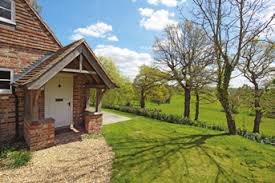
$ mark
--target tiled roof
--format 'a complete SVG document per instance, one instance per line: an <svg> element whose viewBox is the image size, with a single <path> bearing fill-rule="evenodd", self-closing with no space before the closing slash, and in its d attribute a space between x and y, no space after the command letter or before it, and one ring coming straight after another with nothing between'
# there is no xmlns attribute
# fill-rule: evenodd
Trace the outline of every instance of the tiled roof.
<svg viewBox="0 0 275 183"><path fill-rule="evenodd" d="M25 85L34 81L44 74L45 73L61 60L63 58L75 49L85 41L82 39L78 41L76 41L58 50L57 52L45 55L42 59L39 60L27 68L26 68L21 72L17 75L15 77L15 83L19 85Z"/></svg>

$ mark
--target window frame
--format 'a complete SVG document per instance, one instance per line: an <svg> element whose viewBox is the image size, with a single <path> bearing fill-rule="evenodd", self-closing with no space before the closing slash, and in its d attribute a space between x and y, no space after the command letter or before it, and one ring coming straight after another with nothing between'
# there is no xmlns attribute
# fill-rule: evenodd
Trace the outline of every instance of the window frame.
<svg viewBox="0 0 275 183"><path fill-rule="evenodd" d="M5 19L7 18L0 17L0 22L8 23L9 24L16 25L16 19L15 21L16 15L15 6L15 2L14 0L10 0L11 4L11 19ZM2 9L9 10L3 7L0 7Z"/></svg>
<svg viewBox="0 0 275 183"><path fill-rule="evenodd" d="M9 81L10 83L10 89L1 89L0 87L0 95L3 94L12 94L12 84L14 80L14 71L12 69L0 68L0 72L2 71L6 71L10 72L10 79L1 79L0 77L0 81Z"/></svg>

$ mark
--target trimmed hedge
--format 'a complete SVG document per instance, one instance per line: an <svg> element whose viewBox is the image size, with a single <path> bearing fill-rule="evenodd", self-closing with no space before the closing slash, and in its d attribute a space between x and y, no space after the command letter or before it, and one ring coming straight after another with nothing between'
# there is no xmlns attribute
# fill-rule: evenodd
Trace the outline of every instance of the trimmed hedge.
<svg viewBox="0 0 275 183"><path fill-rule="evenodd" d="M205 122L199 121L194 121L189 119L183 118L177 115L167 114L161 113L161 111L157 109L144 109L136 107L127 106L111 105L104 105L104 108L115 110L123 112L130 113L137 115L142 116L161 121L178 124L193 126L198 127L205 128L218 131L226 131L227 133L227 129L221 126L214 124L210 124ZM259 143L266 144L275 145L275 136L271 137L260 134L248 132L246 129L237 129L237 134L246 138L254 141Z"/></svg>

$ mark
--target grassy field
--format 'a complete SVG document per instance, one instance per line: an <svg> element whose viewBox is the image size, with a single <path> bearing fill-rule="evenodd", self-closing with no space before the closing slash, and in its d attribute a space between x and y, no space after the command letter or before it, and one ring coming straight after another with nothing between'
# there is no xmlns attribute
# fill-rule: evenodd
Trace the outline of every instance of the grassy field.
<svg viewBox="0 0 275 183"><path fill-rule="evenodd" d="M196 182L274 182L275 178L275 147L268 145L258 144L254 142L238 136L229 136L223 133L210 130L187 126L167 123L119 112L114 112L119 114L126 115L131 118L131 120L119 123L104 126L103 130L103 134L115 153L115 159L113 163L113 173L112 182L115 183L149 183L153 182L157 183Z"/></svg>
<svg viewBox="0 0 275 183"><path fill-rule="evenodd" d="M217 101L213 103L209 104L206 104L203 100L200 107L200 113L199 120L207 122L211 124L215 124L222 125L226 127L226 120L224 112L221 112L222 108L219 102ZM179 115L182 115L183 111L184 100L184 96L180 95L173 95L172 99L170 104L164 104L158 105L153 103L147 102L145 107L153 109L156 108L161 109L163 113ZM248 113L248 109L241 108L238 115L236 113L235 117L238 129L239 128L244 128L249 130L252 131L253 127L254 116L249 116ZM261 125L261 133L267 135L271 136L275 136L275 119L267 118L263 118ZM195 107L194 101L192 99L191 108L191 119L194 119Z"/></svg>

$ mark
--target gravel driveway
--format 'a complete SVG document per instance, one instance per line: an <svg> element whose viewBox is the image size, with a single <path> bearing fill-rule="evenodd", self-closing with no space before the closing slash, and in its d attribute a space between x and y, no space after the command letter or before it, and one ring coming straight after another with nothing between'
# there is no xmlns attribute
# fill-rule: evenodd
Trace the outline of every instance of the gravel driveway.
<svg viewBox="0 0 275 183"><path fill-rule="evenodd" d="M57 146L36 152L33 152L31 161L27 166L12 170L4 170L0 171L0 182L7 183L45 183L59 182L70 183L106 183L110 181L112 166L112 162L113 154L110 148L102 137L95 139L82 138L82 140Z"/></svg>

